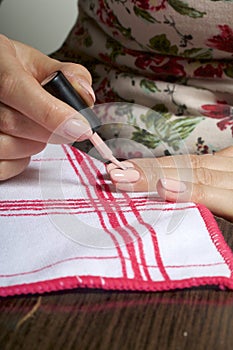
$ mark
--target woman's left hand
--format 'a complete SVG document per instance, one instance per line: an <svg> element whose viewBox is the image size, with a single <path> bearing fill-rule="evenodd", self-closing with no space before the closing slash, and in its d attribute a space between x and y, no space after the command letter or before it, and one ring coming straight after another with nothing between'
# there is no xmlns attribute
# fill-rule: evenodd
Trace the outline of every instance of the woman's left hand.
<svg viewBox="0 0 233 350"><path fill-rule="evenodd" d="M209 208L214 214L229 220L233 222L233 146L232 146L217 152L213 155L186 155L155 158L133 159L126 162L129 168L125 171L118 169L112 164L107 167L111 179L119 190L124 191L157 191L162 198L169 201L178 202L193 202L202 204Z"/></svg>

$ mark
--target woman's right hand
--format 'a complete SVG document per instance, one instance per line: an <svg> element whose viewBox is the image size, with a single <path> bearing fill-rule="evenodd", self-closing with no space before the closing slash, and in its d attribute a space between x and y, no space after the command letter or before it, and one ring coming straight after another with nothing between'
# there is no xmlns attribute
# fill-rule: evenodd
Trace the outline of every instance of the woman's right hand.
<svg viewBox="0 0 233 350"><path fill-rule="evenodd" d="M40 83L53 72L61 70L75 88L90 107L95 101L95 96L91 86L91 76L87 69L79 64L65 63L52 59L35 49L21 43L13 41L0 34L0 180L5 180L14 176L22 172L27 166L32 155L41 151L51 139L51 135L55 132L58 136L55 142L61 143L66 142L81 141L88 137L91 133L90 125L83 116L68 105L57 99L48 93L42 88Z"/></svg>

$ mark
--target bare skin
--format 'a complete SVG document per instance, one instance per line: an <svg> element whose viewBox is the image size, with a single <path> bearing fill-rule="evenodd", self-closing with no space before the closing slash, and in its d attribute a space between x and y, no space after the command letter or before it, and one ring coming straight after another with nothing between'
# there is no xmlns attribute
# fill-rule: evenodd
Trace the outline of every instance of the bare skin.
<svg viewBox="0 0 233 350"><path fill-rule="evenodd" d="M40 83L52 73L58 70L62 71L80 94L89 106L93 105L95 98L94 93L91 87L92 80L90 74L86 68L80 65L71 63L63 63L50 58L35 49L18 42L13 41L0 34L0 180L6 180L22 172L27 166L32 155L38 153L45 147L53 132L58 130L58 136L55 140L53 136L53 142L59 143L77 140L82 140L86 138L85 132L90 130L90 126L83 117L68 105L58 100L49 94L41 87ZM81 127L74 128L72 123ZM68 124L71 119L71 125ZM72 131L71 135L68 131Z"/></svg>
<svg viewBox="0 0 233 350"><path fill-rule="evenodd" d="M156 158L133 159L125 163L131 166L125 172L112 165L108 165L108 171L111 179L115 184L118 190L125 191L157 191L163 199L174 202L185 202L190 201L202 204L208 207L214 214L233 222L233 145L213 155L202 155L204 156L190 155L176 156ZM132 167L135 171L132 178Z"/></svg>

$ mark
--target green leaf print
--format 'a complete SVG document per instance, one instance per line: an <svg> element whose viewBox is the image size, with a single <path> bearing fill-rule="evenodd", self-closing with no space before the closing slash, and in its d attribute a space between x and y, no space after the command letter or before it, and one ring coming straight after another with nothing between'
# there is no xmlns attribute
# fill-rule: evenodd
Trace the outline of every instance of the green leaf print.
<svg viewBox="0 0 233 350"><path fill-rule="evenodd" d="M138 125L134 125L135 130L133 133L132 138L133 140L141 143L147 147L154 149L156 147L161 143L165 143L175 151L179 150L180 146L180 142L188 137L192 132L195 128L203 119L202 117L182 117L178 118L176 117L171 121L172 114L168 113L165 106L165 113L163 114L150 110L145 114L143 114L139 117L145 126L140 128ZM163 108L162 104L159 108Z"/></svg>
<svg viewBox="0 0 233 350"><path fill-rule="evenodd" d="M93 42L92 38L90 38L92 37L88 35L85 39L84 37L84 44L87 48L88 47L92 46Z"/></svg>
<svg viewBox="0 0 233 350"><path fill-rule="evenodd" d="M150 15L150 13L136 6L135 5L133 9L135 14L139 17L140 17L148 22L153 23L157 23L155 22L159 23L158 22L155 18Z"/></svg>
<svg viewBox="0 0 233 350"><path fill-rule="evenodd" d="M150 42L150 47L155 50L165 54L176 55L178 54L178 47L175 45L171 45L170 41L167 38L165 34L159 34L161 35L157 35L151 38L149 42Z"/></svg>
<svg viewBox="0 0 233 350"><path fill-rule="evenodd" d="M162 114L152 110L153 109L149 109L146 114L142 114L140 117L140 119L145 125L147 130L154 130L154 126L157 124L160 119L163 119L164 121L164 118Z"/></svg>
<svg viewBox="0 0 233 350"><path fill-rule="evenodd" d="M161 103L162 104L157 104L152 107L151 109L152 109L157 112L161 114L165 117L167 116L165 115L170 115L168 109L165 105Z"/></svg>
<svg viewBox="0 0 233 350"><path fill-rule="evenodd" d="M107 49L111 49L110 58L114 61L115 61L118 55L125 55L123 48L121 44L115 40L111 38L108 38L106 42L106 47Z"/></svg>
<svg viewBox="0 0 233 350"><path fill-rule="evenodd" d="M149 80L145 79L142 79L140 82L140 87L146 92L160 92L160 91L156 85L154 81Z"/></svg>
<svg viewBox="0 0 233 350"><path fill-rule="evenodd" d="M161 140L154 135L150 133L145 130L135 126L135 130L132 134L132 140L133 140L144 145L145 146L151 149L154 149L160 144Z"/></svg>
<svg viewBox="0 0 233 350"><path fill-rule="evenodd" d="M233 64L228 63L226 69L225 67L224 72L228 77L233 78Z"/></svg>
<svg viewBox="0 0 233 350"><path fill-rule="evenodd" d="M192 132L195 129L196 125L200 123L203 119L202 117L196 117L192 118L190 117L187 117L183 118L179 118L172 120L174 121L169 122L168 129L169 136L167 141L168 145L172 146L175 150L179 149L178 145L180 141L179 138L182 140L186 139ZM177 136L179 136L178 140Z"/></svg>
<svg viewBox="0 0 233 350"><path fill-rule="evenodd" d="M182 15L188 16L194 18L198 18L203 17L206 13L207 12L202 12L195 9L191 7L186 3L180 0L168 0L169 5L176 11Z"/></svg>
<svg viewBox="0 0 233 350"><path fill-rule="evenodd" d="M212 57L212 49L194 48L190 49L185 50L183 53L179 53L182 54L180 55L187 58L204 59L211 59Z"/></svg>

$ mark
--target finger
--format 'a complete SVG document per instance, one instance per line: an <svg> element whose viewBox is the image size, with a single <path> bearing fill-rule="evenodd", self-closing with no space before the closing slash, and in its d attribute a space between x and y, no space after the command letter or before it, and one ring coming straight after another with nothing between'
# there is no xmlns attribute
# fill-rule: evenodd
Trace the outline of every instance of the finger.
<svg viewBox="0 0 233 350"><path fill-rule="evenodd" d="M55 135L51 137L51 132L41 126L28 118L19 112L5 105L0 103L0 133L1 133L17 137L19 138L32 140L40 142L45 143L49 142L51 138L53 143L64 143L68 140L59 136L55 137Z"/></svg>
<svg viewBox="0 0 233 350"><path fill-rule="evenodd" d="M13 41L16 51L17 57L22 60L22 56L25 59L23 60L24 68L28 71L33 72L34 77L40 82L47 78L50 74L57 70L61 70L75 88L90 107L95 101L95 97L92 87L91 89L92 79L90 72L83 66L79 64L67 62L62 62L51 58L36 49L19 42Z"/></svg>
<svg viewBox="0 0 233 350"><path fill-rule="evenodd" d="M161 177L176 179L182 181L187 181L199 184L220 188L233 189L233 157L224 156L216 155L196 156L190 155L192 156L179 156L167 157L159 158L156 163L156 167L160 166L159 173L164 175ZM151 171L158 172L155 168L153 164L151 164ZM152 181L157 180L150 176ZM225 154L230 154L227 150ZM153 163L153 159L149 162Z"/></svg>
<svg viewBox="0 0 233 350"><path fill-rule="evenodd" d="M71 136L73 141L80 138L80 135L85 135L86 138L92 135L91 134L90 126L86 120L82 115L66 104L52 96L43 89L35 78L28 72L22 68L15 55L12 54L12 48L10 47L3 57L0 54L0 100L5 104L10 106L36 122L50 131L57 130L58 133L65 137Z"/></svg>
<svg viewBox="0 0 233 350"><path fill-rule="evenodd" d="M156 159L141 158L139 159L135 159L128 161L123 161L122 164L128 169L122 170L111 164L107 166L107 170L109 174L111 180L116 186L118 190L125 191L133 191L137 192L148 191L156 191L156 184L160 177L163 177L164 173L160 167L156 167Z"/></svg>
<svg viewBox="0 0 233 350"><path fill-rule="evenodd" d="M173 157L135 159L131 160L131 163L140 174L139 180L136 182L130 181L127 171L123 171L115 166L111 166L111 169L109 168L111 180L116 184L119 190L130 191L130 190L137 191L156 191L156 184L159 178L171 178L183 181L188 181L200 184L216 187L229 189L233 188L233 158L216 156L203 157L199 156L196 157L178 156ZM214 168L221 169L216 171ZM186 165L186 168L180 167Z"/></svg>
<svg viewBox="0 0 233 350"><path fill-rule="evenodd" d="M4 134L0 134L0 159L6 160L7 159L15 159L26 158L34 154L41 152L44 148L46 144L35 141L17 138L9 135Z"/></svg>
<svg viewBox="0 0 233 350"><path fill-rule="evenodd" d="M6 134L14 136L21 138L31 139L37 141L46 142L49 138L51 133L46 129L41 126L28 118L19 112L1 103L0 104L0 132Z"/></svg>
<svg viewBox="0 0 233 350"><path fill-rule="evenodd" d="M182 169L166 168L153 168L153 175L149 170L143 169L143 173L142 176L146 176L146 181L140 183L148 186L152 189L153 183L157 181L158 177L163 178L167 178L174 179L180 181L186 181L194 183L199 184L226 189L233 189L233 171L226 171L214 170L206 168L186 169L180 168ZM122 176L119 181L124 182L124 178ZM143 188L143 191L149 190L147 188ZM115 176L116 178L116 170L115 172Z"/></svg>
<svg viewBox="0 0 233 350"><path fill-rule="evenodd" d="M233 171L233 157L228 156L228 159L224 158L220 153L216 153L216 155L180 155L165 157L157 158L155 165L164 168L193 168L191 169L204 168L226 171ZM156 159L151 157L151 167L154 166L152 161ZM225 155L229 154L229 152L226 152Z"/></svg>
<svg viewBox="0 0 233 350"><path fill-rule="evenodd" d="M30 161L30 158L23 158L25 159L9 160L0 161L0 181L3 181L13 177L23 172L28 165Z"/></svg>
<svg viewBox="0 0 233 350"><path fill-rule="evenodd" d="M233 157L233 146L232 146L225 148L220 151L216 152L216 155L221 156Z"/></svg>
<svg viewBox="0 0 233 350"><path fill-rule="evenodd" d="M173 179L161 179L157 185L157 190L161 198L162 198L168 201L177 202L192 202L199 203L204 205L211 210L214 214L225 218L229 220L233 221L233 190L216 188L217 187L208 186L200 184L196 184L188 182L183 182L177 181Z"/></svg>
<svg viewBox="0 0 233 350"><path fill-rule="evenodd" d="M16 109L29 118L38 124L50 131L60 135L71 141L80 140L82 135L86 135L86 138L92 135L90 126L85 118L79 113L75 111L69 106L48 93L47 93L29 74L20 72L17 77L10 81L5 80L0 97L3 103L7 104L13 108ZM27 99L25 102L25 95Z"/></svg>

